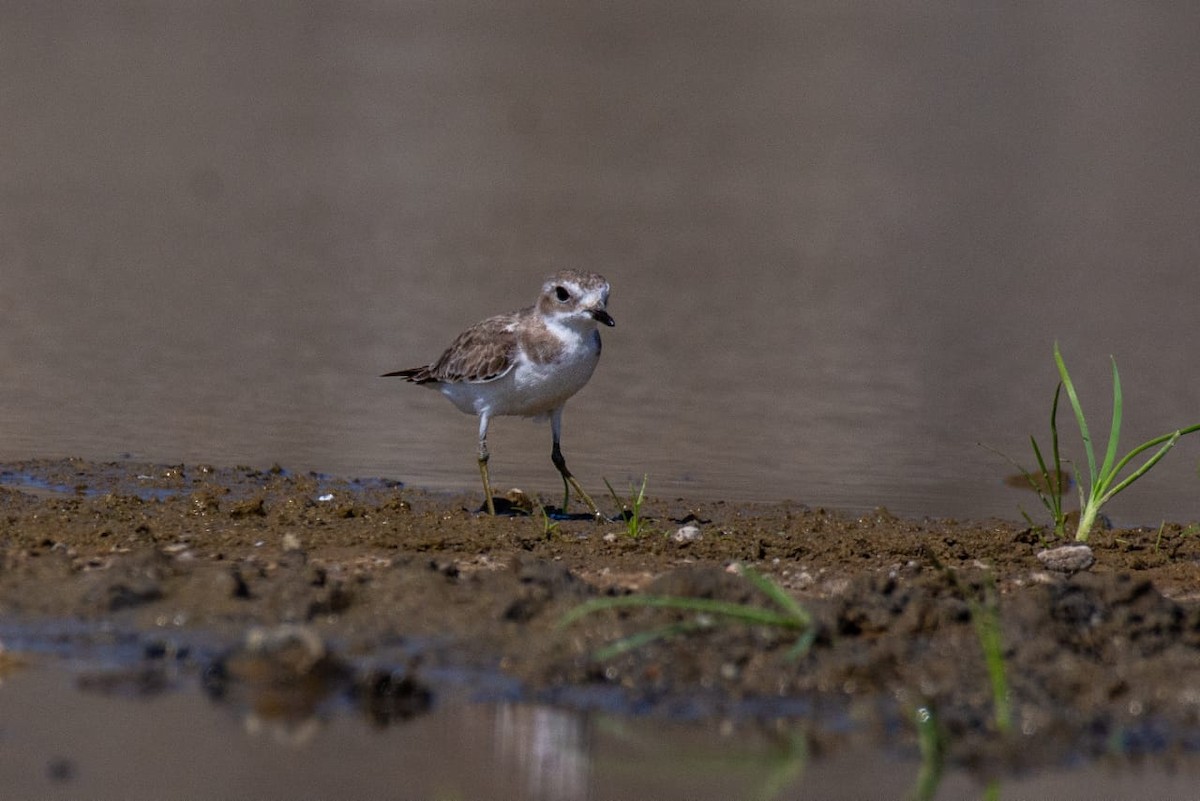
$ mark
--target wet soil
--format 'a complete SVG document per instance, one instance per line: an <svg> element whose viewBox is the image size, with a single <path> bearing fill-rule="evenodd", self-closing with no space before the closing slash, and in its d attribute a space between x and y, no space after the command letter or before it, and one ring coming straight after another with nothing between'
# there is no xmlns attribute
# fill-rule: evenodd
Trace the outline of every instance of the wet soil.
<svg viewBox="0 0 1200 801"><path fill-rule="evenodd" d="M1184 525L1093 533L1094 566L1073 575L1048 571L1036 555L1052 543L1047 532L1007 521L901 520L883 510L857 517L791 503L765 505L649 498L642 530L632 537L624 521L519 514L493 518L477 513L479 498L428 494L383 479L349 480L268 470L66 460L0 464L0 614L3 666L37 663L37 632L54 632L75 653L102 639L125 638L136 657L118 670L94 671L80 685L103 692L159 692L183 669L195 671L210 694L273 716L301 719L332 692L350 700L382 723L421 713L443 693L527 699L566 706L685 718L729 717L790 723L805 730L816 754L858 738L916 751L915 715L932 712L947 759L988 774L1105 755L1175 755L1200 746L1200 540ZM797 630L733 624L667 608L598 611L564 626L563 616L585 600L641 593L713 599L776 608L736 570L748 564L786 590L812 615L808 650L796 655ZM1003 734L976 623L996 609L1014 725ZM603 658L597 652L622 637L675 624L690 630Z"/></svg>

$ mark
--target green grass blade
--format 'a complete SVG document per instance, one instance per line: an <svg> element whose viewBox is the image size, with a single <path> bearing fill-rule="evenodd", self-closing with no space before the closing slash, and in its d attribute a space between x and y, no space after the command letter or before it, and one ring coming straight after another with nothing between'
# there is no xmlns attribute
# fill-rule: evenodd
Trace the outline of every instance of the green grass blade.
<svg viewBox="0 0 1200 801"><path fill-rule="evenodd" d="M977 445L991 451L1005 460L1024 477L1033 491L1040 496L1042 493L1037 481L1033 474L1025 468L1013 458L1001 451L983 442L978 442ZM1031 440L1036 456L1038 449L1035 439L1031 436Z"/></svg>
<svg viewBox="0 0 1200 801"><path fill-rule="evenodd" d="M617 597L593 599L582 604L567 612L559 624L561 628L593 612L609 609L626 608L656 608L718 615L748 623L794 629L804 628L806 623L789 615L766 609L710 599L661 596L630 595Z"/></svg>
<svg viewBox="0 0 1200 801"><path fill-rule="evenodd" d="M1035 437L1030 435L1030 441L1041 473L1046 480L1045 485L1039 484L1033 473L1026 469L1014 459L996 448L981 442L976 444L991 451L1007 461L1020 473L1052 517L1057 535L1063 537L1065 525L1062 510L1062 478L1061 467L1058 468L1058 480L1054 483L1058 494L1048 494L1047 489L1051 486L1048 469ZM1037 526L1029 515L1022 509L1021 514L1031 527Z"/></svg>
<svg viewBox="0 0 1200 801"><path fill-rule="evenodd" d="M945 736L930 705L915 710L915 719L921 763L914 787L910 791L907 797L913 801L927 801L934 798L942 777L946 745Z"/></svg>
<svg viewBox="0 0 1200 801"><path fill-rule="evenodd" d="M631 635L616 641L594 652L593 658L598 661L606 661L627 652L644 646L656 641L673 636L711 627L713 625L711 621L692 620L679 622Z"/></svg>
<svg viewBox="0 0 1200 801"><path fill-rule="evenodd" d="M786 655L787 659L794 660L808 651L816 637L816 629L808 612L779 586L751 568L739 565L739 574L783 610L779 611L751 605L711 599L674 596L634 595L598 598L582 603L570 610L560 619L557 628L561 629L587 615L599 611L613 609L648 608L667 609L695 614L697 618L690 621L678 621L665 626L627 636L596 652L595 658L603 660L669 636L712 627L715 623L714 618L781 629L801 630L802 634Z"/></svg>
<svg viewBox="0 0 1200 801"><path fill-rule="evenodd" d="M1156 453L1152 456L1139 468L1129 476L1111 489L1107 490L1099 499L1097 506L1101 506L1113 497L1133 483L1156 464L1174 447L1180 436L1179 432L1174 432ZM1131 456L1141 452L1146 447L1140 447L1120 463L1123 467Z"/></svg>
<svg viewBox="0 0 1200 801"><path fill-rule="evenodd" d="M808 625L811 621L810 615L800 604L778 585L748 566L740 564L738 572L783 610L804 625Z"/></svg>
<svg viewBox="0 0 1200 801"><path fill-rule="evenodd" d="M1050 427L1052 438L1052 448L1055 474L1058 479L1056 487L1057 491L1059 511L1061 512L1061 502L1063 493L1065 489L1062 479L1064 474L1062 468L1059 439L1057 425L1057 414L1062 387L1061 380L1056 388L1050 420Z"/></svg>
<svg viewBox="0 0 1200 801"><path fill-rule="evenodd" d="M1055 523L1055 535L1060 538L1066 536L1066 515L1063 510L1063 496L1067 489L1061 456L1060 443L1057 425L1057 413L1063 385L1061 379L1056 387L1050 420L1054 468L1056 479L1054 498L1054 506L1052 513ZM1081 509L1084 501L1082 486L1078 488Z"/></svg>
<svg viewBox="0 0 1200 801"><path fill-rule="evenodd" d="M1089 486L1091 490L1090 494L1094 495L1098 479L1094 451L1091 438L1079 400L1057 343L1054 348L1055 359L1062 383L1067 392L1068 398L1074 412L1084 445L1089 471Z"/></svg>
<svg viewBox="0 0 1200 801"><path fill-rule="evenodd" d="M752 797L757 801L775 801L783 797L786 790L796 784L805 772L808 762L808 745L803 735L792 734L782 752L778 756L768 757L766 775Z"/></svg>
<svg viewBox="0 0 1200 801"><path fill-rule="evenodd" d="M995 721L1000 732L1006 734L1011 731L1012 723L1011 701L1004 662L1002 636L998 610L992 605L987 606L977 601L969 602L977 636L984 654L985 663L992 691Z"/></svg>
<svg viewBox="0 0 1200 801"><path fill-rule="evenodd" d="M816 639L817 633L816 627L810 626L799 638L795 644L789 650L785 656L785 661L793 661L805 655L810 649Z"/></svg>
<svg viewBox="0 0 1200 801"><path fill-rule="evenodd" d="M609 481L604 477L601 478L618 508L624 511L624 504L620 499Z"/></svg>
<svg viewBox="0 0 1200 801"><path fill-rule="evenodd" d="M1171 440L1176 440L1186 435L1200 431L1200 423L1165 434L1143 443L1131 451L1117 463L1112 472L1113 478L1117 475L1137 456L1146 450ZM1121 482L1127 485L1129 482Z"/></svg>
<svg viewBox="0 0 1200 801"><path fill-rule="evenodd" d="M1064 533L1060 530L1063 526L1062 501L1063 479L1057 451L1057 436L1054 437L1055 459L1055 474L1050 473L1035 438L1031 435L1030 440L1043 480L1043 485L1039 485L1030 473L1023 470L1026 480L1030 483L1040 500L1050 513L1055 527L1056 534L1060 536Z"/></svg>
<svg viewBox="0 0 1200 801"><path fill-rule="evenodd" d="M1035 436L1031 435L1030 440L1031 444L1039 469L1043 476L1048 478L1050 474ZM1041 485L1039 485L1030 472L1023 469L1021 471L1030 483L1032 488L1040 494L1042 493ZM1046 488L1050 487L1047 483Z"/></svg>
<svg viewBox="0 0 1200 801"><path fill-rule="evenodd" d="M1121 387L1117 365L1114 358L1110 357L1112 361L1113 396L1113 406L1111 428L1105 458L1099 474L1100 481L1106 481L1114 474L1110 472L1116 457L1121 426L1123 405Z"/></svg>
<svg viewBox="0 0 1200 801"><path fill-rule="evenodd" d="M1061 381L1056 386L1050 417L1050 425L1053 462L1053 485L1050 484L1050 476L1035 442L1034 449L1047 484L1048 498L1043 498L1043 502L1049 510L1053 518L1056 537L1065 537L1065 515L1062 510L1063 496L1065 490L1057 423L1057 413L1063 385Z"/></svg>

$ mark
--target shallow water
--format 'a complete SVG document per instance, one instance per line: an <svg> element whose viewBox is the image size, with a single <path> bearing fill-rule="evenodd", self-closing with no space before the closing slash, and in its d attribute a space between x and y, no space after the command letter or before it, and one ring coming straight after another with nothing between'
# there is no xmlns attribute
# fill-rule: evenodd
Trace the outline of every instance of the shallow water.
<svg viewBox="0 0 1200 801"><path fill-rule="evenodd" d="M1200 296L1200 97L1195 4L1083 7L1065 2L993 10L922 3L568 4L351 3L316 7L45 2L6 9L0 50L0 457L75 456L262 465L396 478L423 487L474 488L474 422L432 393L376 376L433 359L466 324L531 302L544 273L563 266L597 270L612 280L612 329L595 379L567 408L564 449L574 470L598 496L605 476L619 488L647 474L654 495L783 500L854 509L885 505L898 514L1014 517L1037 500L1002 483L1011 466L976 444L980 440L1025 460L1029 433L1043 435L1055 380L1051 344L1061 342L1098 436L1106 426L1108 354L1124 371L1128 444L1200 420L1195 298ZM1185 440L1155 472L1110 507L1118 524L1200 518L1199 442ZM546 428L503 419L492 427L493 479L540 493L557 493Z"/></svg>
<svg viewBox="0 0 1200 801"><path fill-rule="evenodd" d="M0 783L9 797L123 799L244 797L289 799L351 797L534 799L540 801L583 799L857 798L900 795L916 786L920 765L912 755L854 748L827 755L809 754L802 737L781 729L719 723L697 726L578 713L531 705L457 702L438 706L433 713L387 727L372 726L365 718L333 711L304 721L273 721L216 704L185 684L139 697L87 689L81 668L52 663L6 673L0 683L0 717L5 721L0 766ZM1177 759L1172 770L1117 772L1102 765L998 780L1000 797L1080 799L1102 797L1194 798L1195 766ZM982 780L951 769L941 779L935 799L976 798L983 794Z"/></svg>

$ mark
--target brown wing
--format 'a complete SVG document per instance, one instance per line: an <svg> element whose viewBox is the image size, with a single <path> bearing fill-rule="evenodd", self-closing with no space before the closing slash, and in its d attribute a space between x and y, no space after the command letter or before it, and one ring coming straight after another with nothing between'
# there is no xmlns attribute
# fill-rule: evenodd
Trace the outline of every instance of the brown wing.
<svg viewBox="0 0 1200 801"><path fill-rule="evenodd" d="M418 384L428 383L485 382L501 377L514 366L517 347L516 334L511 330L517 320L517 313L488 318L460 334L436 362L430 365L384 374L388 376L399 376Z"/></svg>

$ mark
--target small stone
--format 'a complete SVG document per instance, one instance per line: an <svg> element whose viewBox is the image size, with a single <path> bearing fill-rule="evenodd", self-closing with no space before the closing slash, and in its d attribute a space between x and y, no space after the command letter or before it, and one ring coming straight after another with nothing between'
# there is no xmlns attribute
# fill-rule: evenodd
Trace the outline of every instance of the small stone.
<svg viewBox="0 0 1200 801"><path fill-rule="evenodd" d="M613 543L617 541L617 536L615 532L608 532L603 535L602 539L606 542Z"/></svg>
<svg viewBox="0 0 1200 801"><path fill-rule="evenodd" d="M302 547L301 542L298 536L292 532L288 532L283 535L281 545L283 552L291 552L300 551Z"/></svg>
<svg viewBox="0 0 1200 801"><path fill-rule="evenodd" d="M1038 560L1049 570L1065 573L1075 573L1089 569L1095 562L1095 557L1091 548L1086 545L1067 545L1039 552L1037 556Z"/></svg>
<svg viewBox="0 0 1200 801"><path fill-rule="evenodd" d="M673 538L676 542L683 543L690 543L702 539L702 533L698 526L690 523L680 527L674 534Z"/></svg>
<svg viewBox="0 0 1200 801"><path fill-rule="evenodd" d="M234 518L244 518L258 516L265 516L266 512L263 497L257 496L239 501L233 504L229 510L229 515Z"/></svg>
<svg viewBox="0 0 1200 801"><path fill-rule="evenodd" d="M508 503L508 508L512 511L518 511L525 514L533 514L535 503L524 491L519 488L511 488L503 496Z"/></svg>
<svg viewBox="0 0 1200 801"><path fill-rule="evenodd" d="M794 575L789 585L790 587L803 590L813 586L815 580L811 573L806 570L802 570Z"/></svg>

